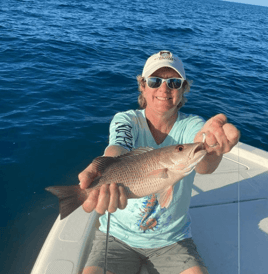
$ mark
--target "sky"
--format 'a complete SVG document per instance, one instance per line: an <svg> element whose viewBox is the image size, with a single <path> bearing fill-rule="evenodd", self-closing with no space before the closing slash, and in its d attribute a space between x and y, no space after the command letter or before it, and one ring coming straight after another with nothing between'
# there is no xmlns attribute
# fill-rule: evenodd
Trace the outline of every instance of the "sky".
<svg viewBox="0 0 268 274"><path fill-rule="evenodd" d="M268 7L268 0L228 0L230 2L234 2L248 4L257 5L264 6ZM223 0L226 1L227 1L227 0Z"/></svg>

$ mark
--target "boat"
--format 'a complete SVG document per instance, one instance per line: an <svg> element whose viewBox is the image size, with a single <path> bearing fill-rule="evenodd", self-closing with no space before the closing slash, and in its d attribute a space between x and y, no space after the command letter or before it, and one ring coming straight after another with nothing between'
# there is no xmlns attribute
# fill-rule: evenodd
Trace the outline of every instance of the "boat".
<svg viewBox="0 0 268 274"><path fill-rule="evenodd" d="M198 250L206 265L210 274L251 274L267 274L268 264L267 256L268 252L268 152L240 142L230 152L225 154L218 168L214 173L207 175L196 174L192 194L191 204L189 209L192 220L192 234ZM98 224L98 214L94 211L90 214L83 211L82 206L62 221L57 218L41 250L33 268L30 274L76 274L81 273L92 247L92 243ZM149 274L143 265L139 274Z"/></svg>

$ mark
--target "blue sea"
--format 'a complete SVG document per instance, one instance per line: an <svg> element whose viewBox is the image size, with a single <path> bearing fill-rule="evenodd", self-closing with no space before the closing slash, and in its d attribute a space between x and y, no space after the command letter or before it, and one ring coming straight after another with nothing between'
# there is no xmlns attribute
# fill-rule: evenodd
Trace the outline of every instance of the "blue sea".
<svg viewBox="0 0 268 274"><path fill-rule="evenodd" d="M138 94L136 76L141 74L144 63L151 54L166 49L176 53L184 62L187 77L193 81L191 92L187 95L188 101L181 112L197 114L206 119L223 112L241 132L241 141L261 149L268 151L268 8L264 7L213 0L193 0L147 1L135 0L131 1L55 0L9 0L0 2L0 159L1 205L1 274L29 274L50 229L58 214L58 203L56 198L43 189L48 186L78 184L77 175L96 157L102 154L108 142L109 124L114 114L120 111L138 108L137 99Z"/></svg>

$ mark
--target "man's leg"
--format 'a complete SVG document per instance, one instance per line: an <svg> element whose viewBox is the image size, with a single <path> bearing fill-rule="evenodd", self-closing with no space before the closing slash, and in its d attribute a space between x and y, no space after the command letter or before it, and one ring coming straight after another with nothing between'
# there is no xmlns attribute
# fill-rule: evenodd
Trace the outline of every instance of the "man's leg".
<svg viewBox="0 0 268 274"><path fill-rule="evenodd" d="M209 273L206 268L201 266L202 267L196 266L194 267L192 267L180 273L181 274L209 274Z"/></svg>
<svg viewBox="0 0 268 274"><path fill-rule="evenodd" d="M103 270L104 271L101 267L91 266L89 267L84 268L84 269L82 273L83 274L103 274ZM109 271L107 271L106 274L115 274L117 273L113 273Z"/></svg>
<svg viewBox="0 0 268 274"><path fill-rule="evenodd" d="M109 238L108 254L107 259L107 274L135 274L139 271L141 264L141 260L140 255L136 252L129 246L123 242L110 235ZM95 236L92 249L90 253L87 261L81 274L103 274L104 270L103 270L105 262L106 236L106 234L101 232L97 230Z"/></svg>
<svg viewBox="0 0 268 274"><path fill-rule="evenodd" d="M162 274L208 274L205 265L196 248L195 244L191 238L189 238L166 247L146 250L148 260L146 262L147 267L150 273L157 274L155 273Z"/></svg>

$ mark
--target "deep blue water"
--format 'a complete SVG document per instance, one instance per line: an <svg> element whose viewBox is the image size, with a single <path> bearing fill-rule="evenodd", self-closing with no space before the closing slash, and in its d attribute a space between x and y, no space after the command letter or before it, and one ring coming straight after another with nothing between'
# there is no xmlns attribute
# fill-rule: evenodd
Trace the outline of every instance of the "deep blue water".
<svg viewBox="0 0 268 274"><path fill-rule="evenodd" d="M268 151L268 31L268 8L213 0L129 1L96 1L44 0L10 0L0 2L0 154L1 208L1 273L28 274L49 231L58 213L58 204L56 199L44 191L45 186L78 183L77 175L97 156L101 155L107 144L109 123L116 112L138 108L136 76L141 73L146 60L151 54L167 48L180 56L184 63L188 78L194 81L187 103L181 111L198 114L207 119L218 113L225 113L230 121L242 132L241 141Z"/></svg>

